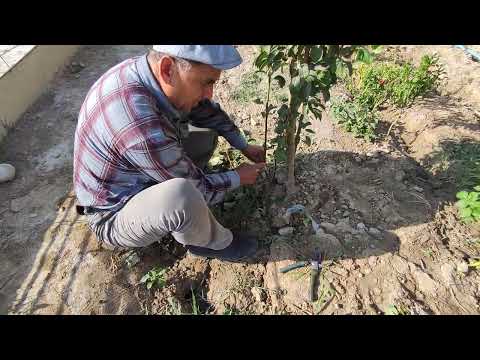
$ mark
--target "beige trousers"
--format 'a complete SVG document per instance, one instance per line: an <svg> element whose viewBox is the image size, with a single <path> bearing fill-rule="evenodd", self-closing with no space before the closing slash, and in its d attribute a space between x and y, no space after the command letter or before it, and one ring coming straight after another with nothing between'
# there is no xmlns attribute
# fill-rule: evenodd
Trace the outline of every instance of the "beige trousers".
<svg viewBox="0 0 480 360"><path fill-rule="evenodd" d="M108 245L121 248L127 248L144 247L162 239L168 232L181 244L205 247L216 250L224 249L232 242L233 236L231 231L222 226L215 218L211 212L201 192L188 179L175 178L150 187L133 196L122 209L115 213L111 212L100 212L88 216L91 229L95 232L98 239Z"/></svg>

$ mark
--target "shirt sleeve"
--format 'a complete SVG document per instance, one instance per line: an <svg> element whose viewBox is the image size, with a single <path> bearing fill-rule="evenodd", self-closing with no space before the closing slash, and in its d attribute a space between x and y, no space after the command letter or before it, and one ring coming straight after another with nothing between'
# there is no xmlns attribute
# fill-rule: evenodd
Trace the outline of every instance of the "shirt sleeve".
<svg viewBox="0 0 480 360"><path fill-rule="evenodd" d="M214 129L229 142L230 145L239 150L243 150L249 145L241 133L239 129L225 112L221 108L219 104L209 100L203 100L197 107L193 109L189 115L189 120L192 125L197 127Z"/></svg>
<svg viewBox="0 0 480 360"><path fill-rule="evenodd" d="M220 202L224 199L226 192L234 189L240 186L240 177L236 171L229 171L221 173L211 174L206 174L200 169L196 167L186 154L183 148L179 143L175 136L167 131L158 131L150 134L136 143L129 146L123 154L123 158L129 162L133 168L143 173L154 181L159 183L174 178L181 178L190 179L194 185L203 195L208 204L214 204Z"/></svg>

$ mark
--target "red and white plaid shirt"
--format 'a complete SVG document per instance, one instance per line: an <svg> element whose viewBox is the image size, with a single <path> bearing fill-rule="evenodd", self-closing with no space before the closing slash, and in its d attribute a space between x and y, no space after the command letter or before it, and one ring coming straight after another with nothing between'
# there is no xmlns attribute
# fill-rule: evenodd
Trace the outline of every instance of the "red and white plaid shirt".
<svg viewBox="0 0 480 360"><path fill-rule="evenodd" d="M74 155L74 189L81 206L105 210L117 211L133 196L148 187L173 178L183 178L190 179L210 204L217 203L224 198L226 192L240 186L239 174L235 171L213 174L204 174L186 155L181 143L182 131L186 125L186 120L171 106L150 69L146 55L127 60L115 66L105 73L90 89L81 108L75 134ZM209 101L203 101L200 106L188 115L188 121L194 126L214 129L234 147L241 150L247 147L247 143L234 123L216 103Z"/></svg>

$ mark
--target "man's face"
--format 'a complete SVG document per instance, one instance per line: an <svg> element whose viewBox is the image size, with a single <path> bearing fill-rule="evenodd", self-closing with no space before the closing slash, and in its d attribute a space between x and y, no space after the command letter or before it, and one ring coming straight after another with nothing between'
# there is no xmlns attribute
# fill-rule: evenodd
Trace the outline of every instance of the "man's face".
<svg viewBox="0 0 480 360"><path fill-rule="evenodd" d="M203 64L194 64L186 71L176 64L174 85L173 96L175 104L178 110L188 113L204 99L211 99L213 96L213 87L218 80L221 74L221 70L216 69L211 66Z"/></svg>

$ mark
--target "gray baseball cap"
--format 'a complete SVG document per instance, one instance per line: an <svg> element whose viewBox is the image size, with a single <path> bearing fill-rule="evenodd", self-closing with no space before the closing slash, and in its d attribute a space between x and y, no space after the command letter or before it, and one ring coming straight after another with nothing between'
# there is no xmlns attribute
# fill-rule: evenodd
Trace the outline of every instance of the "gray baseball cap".
<svg viewBox="0 0 480 360"><path fill-rule="evenodd" d="M230 45L153 45L153 50L167 54L176 57L194 61L209 65L217 69L224 70L234 68L242 63L242 59L239 53L234 46Z"/></svg>

